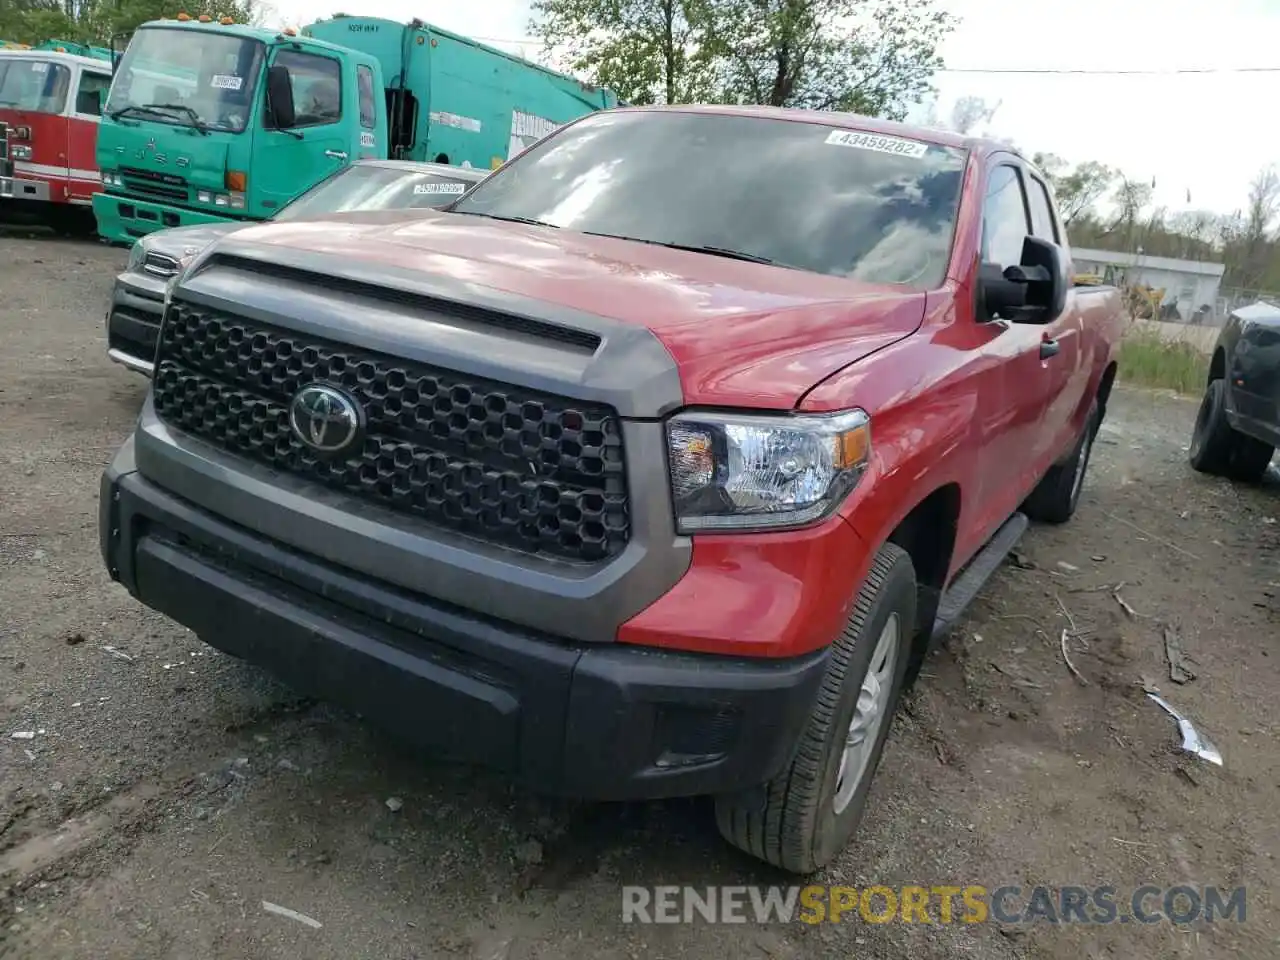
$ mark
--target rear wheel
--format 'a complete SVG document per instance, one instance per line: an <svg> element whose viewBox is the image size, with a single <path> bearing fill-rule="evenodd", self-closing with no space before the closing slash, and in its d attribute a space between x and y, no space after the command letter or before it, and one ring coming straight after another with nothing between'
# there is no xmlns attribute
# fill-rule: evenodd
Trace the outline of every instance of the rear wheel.
<svg viewBox="0 0 1280 960"><path fill-rule="evenodd" d="M1053 465L1023 505L1023 510L1030 519L1050 523L1064 523L1073 516L1078 504L1100 420L1100 407L1095 400L1070 456L1065 463Z"/></svg>
<svg viewBox="0 0 1280 960"><path fill-rule="evenodd" d="M835 857L851 839L863 814L871 781L879 761L904 682L915 627L916 579L910 557L898 546L888 543L879 550L845 627L832 646L827 671L791 765L766 785L763 805L736 797L716 798L717 827L727 841L755 857L800 875L815 871Z"/></svg>
<svg viewBox="0 0 1280 960"><path fill-rule="evenodd" d="M1224 477L1243 482L1257 482L1266 470L1275 451L1272 446L1237 431L1230 425L1226 413L1226 384L1222 379L1215 379L1208 384L1200 405L1192 435L1188 458L1192 467L1199 472Z"/></svg>

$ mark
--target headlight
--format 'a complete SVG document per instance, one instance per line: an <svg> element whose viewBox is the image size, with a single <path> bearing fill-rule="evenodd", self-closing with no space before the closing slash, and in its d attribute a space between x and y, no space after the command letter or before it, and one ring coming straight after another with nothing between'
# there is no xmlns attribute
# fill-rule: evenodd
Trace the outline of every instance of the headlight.
<svg viewBox="0 0 1280 960"><path fill-rule="evenodd" d="M675 416L667 425L668 455L677 525L680 532L753 530L805 525L825 517L842 501L864 472L870 456L870 422L866 412L857 409L831 415L768 415L691 412Z"/></svg>
<svg viewBox="0 0 1280 960"><path fill-rule="evenodd" d="M132 247L129 254L128 267L128 271L139 271L141 268L145 259L146 251L142 242L138 240Z"/></svg>

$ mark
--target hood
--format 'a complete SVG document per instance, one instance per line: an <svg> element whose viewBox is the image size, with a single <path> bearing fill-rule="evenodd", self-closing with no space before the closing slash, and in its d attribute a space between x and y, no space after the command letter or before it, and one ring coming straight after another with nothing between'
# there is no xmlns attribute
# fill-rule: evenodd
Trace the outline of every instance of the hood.
<svg viewBox="0 0 1280 960"><path fill-rule="evenodd" d="M686 404L712 404L789 410L817 383L844 367L911 334L923 320L925 293L640 243L434 211L418 211L411 218L395 213L250 226L237 232L237 240L262 245L265 259L274 245L347 259L354 258L443 276L649 328L659 338L678 365Z"/></svg>
<svg viewBox="0 0 1280 960"><path fill-rule="evenodd" d="M100 169L110 171L125 167L167 177L183 178L191 188L222 190L224 186L230 137L235 135L217 131L202 136L193 128L139 119L112 121L104 117L98 130L97 158Z"/></svg>
<svg viewBox="0 0 1280 960"><path fill-rule="evenodd" d="M218 239L234 231L245 228L246 224L233 222L222 222L171 228L159 231L141 238L138 242L146 252L161 254L182 261L194 256Z"/></svg>

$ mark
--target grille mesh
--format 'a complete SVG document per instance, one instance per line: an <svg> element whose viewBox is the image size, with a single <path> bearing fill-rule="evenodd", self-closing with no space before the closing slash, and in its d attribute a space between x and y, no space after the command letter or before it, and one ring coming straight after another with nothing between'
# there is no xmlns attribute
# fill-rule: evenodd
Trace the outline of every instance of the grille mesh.
<svg viewBox="0 0 1280 960"><path fill-rule="evenodd" d="M629 539L630 525L620 422L612 408L576 401L363 350L178 302L172 305L163 326L152 390L157 413L165 422L228 451L471 536L526 552L583 562L599 562L619 553ZM343 388L364 410L367 424L363 447L347 460L329 461L316 457L289 429L289 403L297 389L315 381Z"/></svg>

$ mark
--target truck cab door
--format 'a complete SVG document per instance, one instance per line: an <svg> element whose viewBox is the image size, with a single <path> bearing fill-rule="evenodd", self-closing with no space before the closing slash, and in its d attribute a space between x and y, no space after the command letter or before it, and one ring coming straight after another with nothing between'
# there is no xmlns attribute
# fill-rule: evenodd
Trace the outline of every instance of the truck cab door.
<svg viewBox="0 0 1280 960"><path fill-rule="evenodd" d="M295 122L289 129L275 129L271 106L264 100L263 129L260 135L261 149L251 169L249 189L268 217L306 190L353 160L352 133L358 126L354 102L353 82L345 82L344 61L325 53L288 49L276 49L269 66L287 68L293 95Z"/></svg>
<svg viewBox="0 0 1280 960"><path fill-rule="evenodd" d="M1065 308L1060 316L1050 323L1041 327L1042 363L1048 396L1035 452L1037 460L1051 462L1068 452L1072 448L1088 414L1088 407L1082 407L1094 367L1093 355L1098 345L1095 330L1085 331L1077 291L1069 288ZM1062 247L1064 231L1056 218L1050 192L1044 181L1032 171L1024 169L1032 235Z"/></svg>
<svg viewBox="0 0 1280 960"><path fill-rule="evenodd" d="M974 317L994 334L983 349L990 361L977 388L980 424L979 429L978 483L984 515L975 519L983 540L1018 507L1048 463L1042 462L1047 444L1043 419L1059 385L1059 367L1048 343L1055 336L1051 326L1015 322L996 314ZM994 160L987 170L982 216L980 257L983 273L998 277L1005 268L1019 264L1025 239L1032 232L1021 164L1011 156Z"/></svg>

